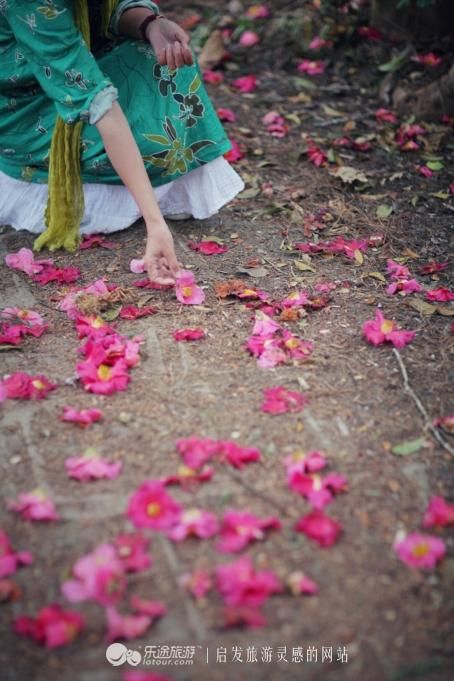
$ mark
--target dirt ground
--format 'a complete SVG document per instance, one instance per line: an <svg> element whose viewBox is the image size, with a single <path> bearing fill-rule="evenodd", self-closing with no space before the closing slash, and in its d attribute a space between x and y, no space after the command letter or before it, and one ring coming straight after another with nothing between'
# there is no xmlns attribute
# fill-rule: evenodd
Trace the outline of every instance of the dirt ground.
<svg viewBox="0 0 454 681"><path fill-rule="evenodd" d="M340 45L313 89L295 79L296 52L284 57L282 44L269 43L235 56L225 67L226 82L209 90L216 106L231 107L239 119L225 128L245 148L246 156L235 166L246 181L246 192L209 221L172 223L179 257L195 274L207 297L203 306L180 306L171 292L146 291L159 313L136 321L116 321L118 330L127 335L143 334L142 359L127 390L105 398L87 393L73 380L78 344L72 321L56 309L57 285L41 287L1 264L1 306L25 306L44 315L51 329L39 339L29 338L19 350L1 352L2 375L18 371L46 374L59 385L44 401L5 401L0 408L2 489L1 527L12 537L16 550L30 550L36 560L14 576L22 597L0 605L0 677L8 681L116 681L126 669L114 669L105 661L105 626L101 607L91 603L74 606L87 617L87 629L72 645L50 652L12 633L11 620L55 601L64 603L59 589L76 559L131 527L124 515L128 496L143 480L173 474L180 462L174 441L191 435L230 439L261 449L263 461L238 472L218 466L213 480L192 492L171 488L182 504L211 510L219 516L228 508L247 509L260 516L278 515L284 527L246 550L258 566L273 568L283 579L294 570L303 570L321 586L317 596L274 595L264 608L269 625L259 630L223 629L220 598L211 594L199 605L177 583L181 573L231 560L213 551L213 541L188 540L178 544L152 533L153 568L129 579L129 592L166 602L169 611L145 636L126 644L137 651L156 644L197 646L194 666L153 669L178 681L297 681L407 681L451 681L454 677L454 541L452 532L443 532L448 555L434 571L411 570L397 559L392 547L397 530L417 531L430 496L441 495L453 501L453 454L438 444L405 386L398 360L390 346L371 347L361 335L362 324L380 304L386 316L417 332L414 341L399 352L412 387L431 419L453 413L453 316L421 314L407 302L423 296L389 296L377 273L385 274L387 258L402 259L427 288L452 285L452 266L430 277L417 274L430 261L449 261L453 245L454 195L447 190L454 177L452 127L431 123L421 150L402 153L374 120L382 74L376 68L390 57L390 45L357 40L356 46ZM311 291L317 282L336 282L329 304L285 325L315 345L310 362L262 370L243 347L252 327L252 311L240 300L215 296L215 283L241 277L278 300L297 288ZM324 450L331 469L348 477L348 492L338 497L327 512L343 524L343 535L334 547L323 549L293 530L294 523L309 507L286 487L282 456L297 451ZM142 252L145 234L142 222L111 237L118 249L95 248L56 256L57 264L79 266L83 285L100 278L131 289L136 299L144 293L130 285L139 278L128 271L130 259ZM367 182L347 184L333 174L336 163L317 169L305 155L307 137L326 150L333 139L346 135L371 139L370 151L335 147L339 162L367 174ZM383 244L367 250L361 263L341 255L304 258L286 245L317 238L366 238L383 233ZM67 478L63 461L91 447L125 465L117 480L82 484ZM51 494L62 521L48 524L27 523L5 510L5 501L39 486ZM261 412L262 389L276 385L303 391L311 400L302 413L273 416ZM102 407L105 420L83 431L58 419L64 405ZM226 254L206 257L189 249L187 241L220 236L230 248ZM276 650L316 646L319 662L276 662ZM272 109L287 117L289 134L281 140L268 134L260 118ZM234 646L274 649L271 662L232 662ZM0 256L32 244L32 237L3 227L0 237ZM175 328L201 326L208 334L203 342L176 343L171 336ZM253 73L260 79L258 89L250 95L237 94L229 85L235 76ZM393 445L425 436L426 446L407 457L392 454ZM428 156L440 158L444 167L427 179L414 169ZM334 662L320 662L321 646L334 648ZM336 650L346 646L349 661L336 663ZM216 662L217 649L227 648L227 663ZM388 217L377 217L378 205L393 207ZM209 4L196 4L211 23ZM453 449L453 434L441 434ZM265 182L272 185L272 195L262 192ZM270 3L276 12L286 3Z"/></svg>

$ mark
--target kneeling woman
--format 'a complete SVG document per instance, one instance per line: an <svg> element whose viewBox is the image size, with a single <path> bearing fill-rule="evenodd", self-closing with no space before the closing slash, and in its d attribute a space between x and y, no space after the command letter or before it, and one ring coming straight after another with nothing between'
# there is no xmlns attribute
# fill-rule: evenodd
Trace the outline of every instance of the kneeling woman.
<svg viewBox="0 0 454 681"><path fill-rule="evenodd" d="M35 248L76 250L81 234L113 231L125 228L142 215L147 228L146 265L151 279L171 282L179 268L171 234L163 215L189 214L197 218L208 218L242 189L242 180L222 156L231 146L207 96L189 47L189 38L177 24L159 15L158 6L147 0L0 0L0 223L37 233Z"/></svg>

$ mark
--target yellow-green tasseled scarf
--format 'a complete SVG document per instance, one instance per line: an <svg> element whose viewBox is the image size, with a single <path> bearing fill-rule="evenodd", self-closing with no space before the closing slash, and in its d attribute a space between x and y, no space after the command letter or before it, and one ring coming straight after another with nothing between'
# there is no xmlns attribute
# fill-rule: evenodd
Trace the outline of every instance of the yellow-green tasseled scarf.
<svg viewBox="0 0 454 681"><path fill-rule="evenodd" d="M84 211L84 202L83 187L80 169L80 140L83 123L67 124L59 117L57 117L51 143L49 158L48 191L48 201L45 216L46 230L34 241L34 250L40 250L45 247L52 251L61 248L74 252L78 247L80 238L79 231L80 224ZM90 30L87 0L74 0L74 15L76 24L89 48L90 45ZM108 35L108 27L111 16L119 0L104 0L102 10L102 31L104 35Z"/></svg>

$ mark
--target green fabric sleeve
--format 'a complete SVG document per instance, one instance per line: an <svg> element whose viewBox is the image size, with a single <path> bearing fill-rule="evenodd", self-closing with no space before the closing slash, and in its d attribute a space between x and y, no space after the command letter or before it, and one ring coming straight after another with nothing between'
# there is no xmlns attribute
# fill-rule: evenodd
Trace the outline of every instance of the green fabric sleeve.
<svg viewBox="0 0 454 681"><path fill-rule="evenodd" d="M118 26L121 16L124 11L137 7L143 7L148 9L155 14L160 14L159 8L157 4L148 0L120 0L112 16L109 27L112 34L119 35Z"/></svg>
<svg viewBox="0 0 454 681"><path fill-rule="evenodd" d="M91 102L98 92L113 84L110 79L105 77L76 27L72 12L72 4L70 0L8 0L6 8L6 18L20 50L34 76L45 93L53 102L59 115L67 123L74 123L79 120L88 120Z"/></svg>

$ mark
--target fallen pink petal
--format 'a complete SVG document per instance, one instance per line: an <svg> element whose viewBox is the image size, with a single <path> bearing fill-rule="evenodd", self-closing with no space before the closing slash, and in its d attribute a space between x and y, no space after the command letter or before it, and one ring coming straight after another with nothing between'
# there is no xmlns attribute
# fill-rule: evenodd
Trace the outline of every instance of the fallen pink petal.
<svg viewBox="0 0 454 681"><path fill-rule="evenodd" d="M402 348L413 340L416 334L414 331L408 331L400 329L394 321L385 318L381 311L377 308L374 320L369 320L363 323L363 334L367 341L373 345L377 346L386 342L390 342L397 348Z"/></svg>
<svg viewBox="0 0 454 681"><path fill-rule="evenodd" d="M14 621L14 631L19 635L29 637L39 644L48 649L53 649L67 645L75 640L85 628L85 621L83 617L80 613L63 609L59 604L52 604L41 609L35 617L25 616L17 617Z"/></svg>
<svg viewBox="0 0 454 681"><path fill-rule="evenodd" d="M130 497L128 503L126 515L136 528L148 528L160 531L169 529L175 526L179 521L181 517L182 509L181 505L166 492L165 487L162 482L154 480L146 480Z"/></svg>
<svg viewBox="0 0 454 681"><path fill-rule="evenodd" d="M191 271L185 270L181 270L176 280L175 290L177 299L184 304L197 305L203 303L205 299L205 295L202 289L198 287L195 280L195 276Z"/></svg>
<svg viewBox="0 0 454 681"><path fill-rule="evenodd" d="M445 527L449 525L454 525L454 503L452 504L448 503L442 496L433 496L430 500L421 525L425 528L440 527Z"/></svg>
<svg viewBox="0 0 454 681"><path fill-rule="evenodd" d="M394 547L396 553L400 560L410 567L426 569L432 569L436 567L437 563L443 559L446 553L446 547L444 541L440 538L425 534L419 533L410 533L401 539L395 540Z"/></svg>
<svg viewBox="0 0 454 681"><path fill-rule="evenodd" d="M176 341L195 341L203 339L206 337L205 331L200 328L187 328L174 331L173 336Z"/></svg>
<svg viewBox="0 0 454 681"><path fill-rule="evenodd" d="M46 494L43 490L39 489L32 490L34 491L19 494L16 500L8 503L8 509L17 513L25 520L36 521L54 521L59 519L54 503Z"/></svg>
<svg viewBox="0 0 454 681"><path fill-rule="evenodd" d="M84 455L77 457L70 457L65 460L65 467L68 473L69 477L82 482L86 482L92 480L105 479L112 480L118 477L122 468L122 462L111 462L107 459L101 457L96 454L96 451L89 448Z"/></svg>
<svg viewBox="0 0 454 681"><path fill-rule="evenodd" d="M297 523L295 528L297 532L301 532L324 548L329 547L336 543L343 529L340 524L320 510L314 510L301 518Z"/></svg>
<svg viewBox="0 0 454 681"><path fill-rule="evenodd" d="M308 398L301 393L295 391L291 391L282 386L275 386L277 387L266 389L264 391L264 400L261 406L261 410L266 413L274 414L293 413L301 412L308 402Z"/></svg>

